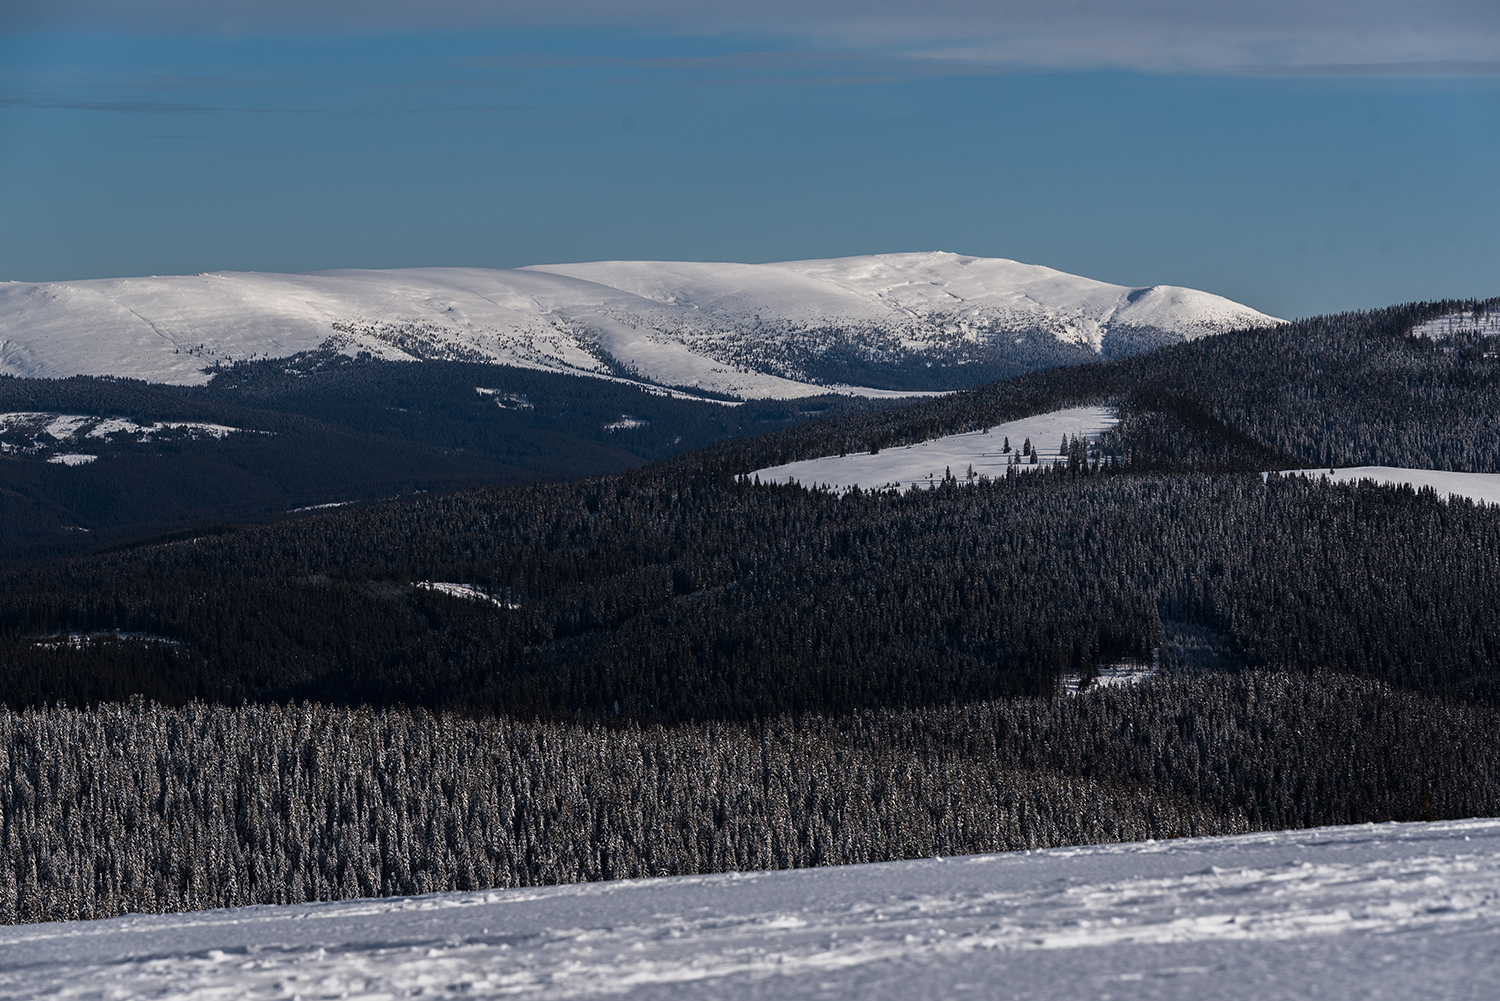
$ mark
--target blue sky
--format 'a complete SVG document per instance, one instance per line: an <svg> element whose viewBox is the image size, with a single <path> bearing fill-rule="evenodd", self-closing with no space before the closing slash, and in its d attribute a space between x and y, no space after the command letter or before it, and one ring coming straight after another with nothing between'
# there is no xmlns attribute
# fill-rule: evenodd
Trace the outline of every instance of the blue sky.
<svg viewBox="0 0 1500 1001"><path fill-rule="evenodd" d="M1204 288L1286 317L1430 297L1500 295L1500 62L1500 19L1455 0L1449 27L1420 34L1395 14L1362 32L1359 10L1270 34L1261 21L1193 21L1169 0L1140 0L1137 21L1058 19L1022 3L872 6L884 21L832 4L785 5L755 24L649 1L611 6L438 3L419 21L404 4L228 4L230 18L206 22L197 5L79 3L0 13L0 279L42 280L209 271L448 265L497 266L618 258L764 261L927 249L1016 258L1123 284L1169 283Z"/></svg>

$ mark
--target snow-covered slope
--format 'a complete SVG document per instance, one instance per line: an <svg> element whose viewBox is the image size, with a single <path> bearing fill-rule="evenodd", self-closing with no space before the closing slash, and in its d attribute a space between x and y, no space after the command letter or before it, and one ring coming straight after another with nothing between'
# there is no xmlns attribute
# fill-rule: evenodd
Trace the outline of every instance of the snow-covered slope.
<svg viewBox="0 0 1500 1001"><path fill-rule="evenodd" d="M616 262L539 266L524 269L581 278L666 304L686 306L729 327L771 321L811 327L866 326L905 335L912 346L942 344L957 339L978 343L1005 335L1031 335L1044 331L1067 343L1101 351L1111 331L1155 329L1186 340L1235 328L1281 321L1209 293L1167 285L1132 289L1020 262L935 252L880 255L757 265L709 263Z"/></svg>
<svg viewBox="0 0 1500 1001"><path fill-rule="evenodd" d="M1386 485L1398 486L1407 485L1419 490L1430 486L1442 500L1454 495L1489 505L1500 505L1500 473L1472 473L1402 467L1374 466L1331 468L1325 468L1284 471L1281 475L1298 475L1315 477L1340 483L1356 483L1367 480Z"/></svg>
<svg viewBox="0 0 1500 1001"><path fill-rule="evenodd" d="M325 272L291 275L244 273L46 283L0 282L0 372L24 376L117 375L178 384L203 383L211 366L244 359L283 357L324 346L396 360L445 359L500 363L609 378L636 378L751 397L795 397L856 385L880 386L887 392L947 389L981 380L988 375L1080 360L1097 352L1122 353L1236 327L1277 321L1209 293L1164 286L1132 290L1017 262L932 253L760 265L617 262L503 270L455 268Z"/></svg>
<svg viewBox="0 0 1500 1001"><path fill-rule="evenodd" d="M949 435L912 445L885 449L875 453L858 453L804 460L757 470L750 475L768 483L789 483L844 491L857 485L865 490L899 489L904 490L934 487L950 474L962 483L967 481L971 469L975 477L999 478L1010 472L1027 472L1068 460L1060 448L1064 436L1083 438L1091 443L1119 421L1116 410L1094 406L1055 411L997 425L986 430ZM1029 442L1035 453L1035 461L1021 453Z"/></svg>
<svg viewBox="0 0 1500 1001"><path fill-rule="evenodd" d="M1124 999L1487 998L1500 980L1500 820L1355 826L794 871L630 881L114 919L0 928L0 995L8 997L301 998L448 996L907 999L913 998Z"/></svg>

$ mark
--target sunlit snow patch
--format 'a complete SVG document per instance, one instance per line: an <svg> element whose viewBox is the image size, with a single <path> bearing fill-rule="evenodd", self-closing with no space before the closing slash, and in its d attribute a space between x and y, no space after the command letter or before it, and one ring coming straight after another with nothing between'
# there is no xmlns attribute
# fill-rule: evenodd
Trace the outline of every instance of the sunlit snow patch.
<svg viewBox="0 0 1500 1001"><path fill-rule="evenodd" d="M1454 495L1478 502L1500 506L1500 473L1471 473L1384 466L1362 466L1358 467L1305 469L1284 471L1281 475L1297 475L1320 478L1338 483L1356 483L1367 479L1385 485L1409 485L1416 489L1431 487L1442 499Z"/></svg>
<svg viewBox="0 0 1500 1001"><path fill-rule="evenodd" d="M515 393L506 393L493 388L475 387L478 395L495 398L496 405L503 409L528 410L535 409L527 395Z"/></svg>
<svg viewBox="0 0 1500 1001"><path fill-rule="evenodd" d="M304 506L292 509L288 509L287 513L300 513L318 510L333 509L357 503L357 501L341 501L339 502L329 502Z"/></svg>
<svg viewBox="0 0 1500 1001"><path fill-rule="evenodd" d="M1119 421L1113 408L1090 406L1060 410L994 426L986 430L946 436L914 445L882 449L877 454L861 453L806 460L761 469L752 474L764 482L788 483L847 490L857 485L863 489L911 489L934 486L951 473L961 484L968 481L971 468L975 477L1001 478L1010 470L1025 472L1068 459L1061 451L1063 436L1082 437L1092 443ZM1028 439L1038 455L1035 464L1020 454Z"/></svg>
<svg viewBox="0 0 1500 1001"><path fill-rule="evenodd" d="M81 650L94 643L112 640L167 647L176 650L182 647L182 641L150 633L113 630L111 631L77 632L57 634L39 639L34 642L34 646L45 649L59 649L65 647Z"/></svg>
<svg viewBox="0 0 1500 1001"><path fill-rule="evenodd" d="M43 430L49 436L60 441L73 437L82 426L90 422L93 418L82 416L62 415L50 420Z"/></svg>
<svg viewBox="0 0 1500 1001"><path fill-rule="evenodd" d="M438 592L452 597L489 602L498 607L514 610L520 608L519 604L500 599L473 585L469 585L446 582L421 581L414 584L416 588Z"/></svg>
<svg viewBox="0 0 1500 1001"><path fill-rule="evenodd" d="M1413 330L1413 335L1440 341L1451 337L1474 335L1488 337L1500 337L1500 311L1481 310L1472 312L1464 311L1448 314L1417 326Z"/></svg>
<svg viewBox="0 0 1500 1001"><path fill-rule="evenodd" d="M105 417L44 412L13 412L0 414L0 450L8 454L44 458L51 462L69 465L80 465L94 460L95 456L81 453L50 454L54 449L96 442L116 443L127 440L146 445L160 436L186 437L191 440L206 438L221 440L231 434L246 433L243 429L203 422L169 421L142 425L123 417Z"/></svg>
<svg viewBox="0 0 1500 1001"><path fill-rule="evenodd" d="M1085 686L1081 672L1070 672L1063 675L1062 689L1065 694L1073 694L1100 689L1135 685L1154 676L1159 672L1160 655L1159 649L1153 651L1152 661L1148 663L1134 660L1123 660L1098 666L1096 672Z"/></svg>
<svg viewBox="0 0 1500 1001"><path fill-rule="evenodd" d="M629 430L647 426L649 421L628 415L621 415L619 420L604 425L604 430L612 432L622 430Z"/></svg>

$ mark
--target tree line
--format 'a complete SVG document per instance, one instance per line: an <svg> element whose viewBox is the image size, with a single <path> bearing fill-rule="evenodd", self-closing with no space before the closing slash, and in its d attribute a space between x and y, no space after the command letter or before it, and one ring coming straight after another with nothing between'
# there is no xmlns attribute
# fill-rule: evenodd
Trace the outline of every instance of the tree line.
<svg viewBox="0 0 1500 1001"><path fill-rule="evenodd" d="M162 707L139 700L84 710L57 707L0 713L0 921L19 922L607 879L837 864L1353 822L1491 815L1500 810L1500 753L1492 739L1500 711L1433 700L1358 679L1250 672L1237 675L1181 676L1064 699L1023 699L935 709L723 723L610 727L311 704Z"/></svg>

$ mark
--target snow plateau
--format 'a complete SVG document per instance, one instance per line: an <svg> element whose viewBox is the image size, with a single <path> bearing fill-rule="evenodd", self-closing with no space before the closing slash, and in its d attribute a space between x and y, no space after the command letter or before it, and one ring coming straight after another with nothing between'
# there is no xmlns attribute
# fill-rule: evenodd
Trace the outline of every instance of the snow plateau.
<svg viewBox="0 0 1500 1001"><path fill-rule="evenodd" d="M657 262L604 262L507 270L451 268L328 271L302 274L228 273L47 283L0 282L0 373L36 377L111 375L172 384L203 384L214 366L245 360L280 358L325 347L394 360L441 359L506 364L589 376L701 388L740 397L795 398L831 390L899 396L918 386L900 374L925 365L958 366L1009 356L1027 342L1087 353L1108 352L1113 337L1140 347L1280 321L1218 296L1173 286L1127 288L1009 260L917 253L758 265ZM855 370L887 373L887 389L847 386L826 375L851 359Z"/></svg>

